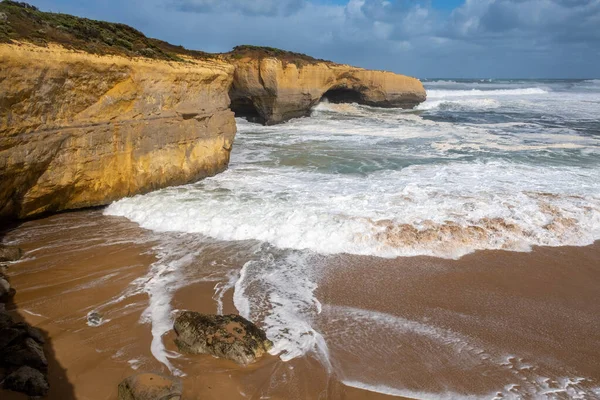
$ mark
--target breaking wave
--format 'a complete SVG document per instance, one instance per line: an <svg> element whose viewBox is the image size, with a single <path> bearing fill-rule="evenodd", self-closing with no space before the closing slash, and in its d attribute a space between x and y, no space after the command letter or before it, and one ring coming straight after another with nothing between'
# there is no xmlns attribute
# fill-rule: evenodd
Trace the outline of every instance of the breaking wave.
<svg viewBox="0 0 600 400"><path fill-rule="evenodd" d="M429 100L421 104L416 107L417 110L430 110L434 109L451 110L464 110L481 109L483 110L500 108L501 104L498 100L485 98L479 99L471 99L449 100Z"/></svg>
<svg viewBox="0 0 600 400"><path fill-rule="evenodd" d="M341 176L300 171L294 168L257 168L253 171L235 169L186 188L167 189L114 202L106 211L109 215L124 216L145 228L161 232L169 231L197 233L223 240L259 240L281 248L307 250L325 254L344 253L388 257L426 255L455 258L479 249L502 249L527 252L532 246L588 245L600 237L600 196L597 190L598 169L570 168L545 168L502 162L474 163L456 162L442 165L433 164L407 167L399 171L384 171L371 174L367 177L347 175Z"/></svg>
<svg viewBox="0 0 600 400"><path fill-rule="evenodd" d="M463 90L428 90L427 95L429 99L455 97L480 96L521 96L546 94L550 92L544 89L535 87L533 88L505 89L491 90L481 90L477 89Z"/></svg>
<svg viewBox="0 0 600 400"><path fill-rule="evenodd" d="M261 126L238 119L238 133L229 170L192 185L170 188L117 201L106 208L105 214L125 217L161 235L170 232L193 234L194 239L210 237L221 243L249 243L257 248L254 258L244 261L239 275L229 270L215 288L217 311L223 312L223 294L234 287L234 304L242 316L261 323L276 346L273 351L286 361L313 351L327 368L336 368L329 359L333 335L323 323L324 307L316 298L321 256L342 253L387 257L426 255L447 258L458 258L473 251L487 249L529 251L532 246L589 245L600 238L600 166L598 159L600 139L586 131L597 111L596 93L566 94L550 88L514 87L508 83L482 82L474 84L456 82L457 90L429 90L428 100L415 110L379 109L357 104L331 104L324 102L315 107L311 118L300 118L278 126ZM152 307L143 316L153 327L155 357L170 367L169 357L160 339L172 317L168 300L181 278L179 271L188 265L187 250L161 253L159 259L137 290L150 294ZM346 384L384 393L401 395L409 392L347 376ZM376 326L384 317L345 310L347 317L365 325ZM430 340L463 346L461 339L436 330ZM579 384L565 379L551 386L569 390ZM531 382L536 394L542 392L547 381ZM517 389L509 387L498 389L509 398ZM427 328L416 324L418 334L427 336ZM467 357L482 362L467 346ZM500 89L486 89L492 85L505 85Z"/></svg>

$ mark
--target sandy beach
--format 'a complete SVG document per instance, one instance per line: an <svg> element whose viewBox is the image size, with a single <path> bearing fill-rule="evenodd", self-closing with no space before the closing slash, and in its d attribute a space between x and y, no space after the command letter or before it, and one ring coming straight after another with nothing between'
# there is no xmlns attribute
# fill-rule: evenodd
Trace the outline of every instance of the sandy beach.
<svg viewBox="0 0 600 400"><path fill-rule="evenodd" d="M396 398L418 400L600 400L600 81L598 77L600 0L463 0L443 1L343 0L182 0L77 2L72 0L0 0L0 400L47 398L51 400L379 400Z"/></svg>
<svg viewBox="0 0 600 400"><path fill-rule="evenodd" d="M286 399L372 399L402 396L410 397L468 395L490 398L500 388L510 394L511 388L535 386L538 392L554 393L552 398L569 398L579 393L594 393L600 385L600 347L600 293L596 287L600 275L600 243L585 247L534 248L533 252L480 251L453 261L425 256L391 259L344 255L322 257L327 266L315 293L322 307L313 324L324 337L329 354L327 363L316 352L285 362L271 355L246 368L208 356L188 356L170 359L174 369L183 376L186 399L261 398ZM147 279L156 259L155 235L122 218L103 216L100 210L61 214L25 223L4 234L3 242L20 245L26 252L25 259L10 266L9 275L17 291L13 313L47 333L50 364L50 399L114 399L118 382L138 371L170 373L152 354L153 335L143 316L151 296L135 290L135 281ZM237 313L233 300L230 271L239 271L245 260L235 250L244 244L229 243L223 254L206 252L184 268L182 280L173 286L172 311L187 309L207 313ZM207 275L202 272L228 260L227 273ZM87 315L96 310L104 318L100 326L88 326ZM173 332L162 337L167 352L174 353ZM8 392L2 392L2 399L25 398Z"/></svg>

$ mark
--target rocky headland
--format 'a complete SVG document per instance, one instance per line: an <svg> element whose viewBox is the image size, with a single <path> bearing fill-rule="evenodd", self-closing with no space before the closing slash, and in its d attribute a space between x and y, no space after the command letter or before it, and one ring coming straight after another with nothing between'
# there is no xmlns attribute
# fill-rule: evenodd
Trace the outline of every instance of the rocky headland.
<svg viewBox="0 0 600 400"><path fill-rule="evenodd" d="M128 26L45 12L22 3L7 1L0 3L0 205L0 219L23 219L47 213L107 204L117 199L174 185L189 183L220 172L227 168L236 130L234 114L268 125L307 115L324 96L333 102L355 102L376 106L410 108L425 100L425 90L417 79L382 71L371 71L270 48L239 46L230 53L212 54L189 50L147 37Z"/></svg>
<svg viewBox="0 0 600 400"><path fill-rule="evenodd" d="M385 71L373 71L311 58L306 56L289 54L275 49L255 48L248 46L240 46L228 55L228 60L235 66L232 86L229 95L231 102L231 109L240 115L268 125L280 123L293 118L308 116L312 108L325 97L331 102L349 102L380 107L412 108L425 100L426 96L423 86L418 79Z"/></svg>

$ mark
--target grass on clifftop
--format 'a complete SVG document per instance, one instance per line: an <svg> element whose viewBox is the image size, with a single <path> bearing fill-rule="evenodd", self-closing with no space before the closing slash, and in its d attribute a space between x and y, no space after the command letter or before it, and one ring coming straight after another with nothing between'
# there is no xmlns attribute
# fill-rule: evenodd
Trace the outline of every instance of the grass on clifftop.
<svg viewBox="0 0 600 400"><path fill-rule="evenodd" d="M323 62L324 63L331 63L331 61L320 59L316 59L305 54L292 52L271 47L267 47L247 45L241 45L235 47L231 52L227 53L232 59L240 59L246 57L257 59L270 57L279 59L285 63L293 63L300 67L304 65Z"/></svg>
<svg viewBox="0 0 600 400"><path fill-rule="evenodd" d="M0 43L10 43L14 41L24 41L45 47L49 43L56 43L68 48L101 55L119 55L131 57L139 56L149 58L176 61L183 61L181 55L191 56L195 58L204 58L215 57L211 54L198 51L193 51L155 39L148 38L142 33L133 28L123 24L92 20L65 14L43 12L35 7L25 3L6 0L0 3Z"/></svg>
<svg viewBox="0 0 600 400"><path fill-rule="evenodd" d="M188 50L181 46L176 46L163 41L146 37L143 33L127 25L87 19L66 14L44 12L26 3L8 0L3 0L0 4L0 43L11 43L15 41L29 42L39 46L46 46L50 43L57 43L67 48L100 55L117 55L129 57L141 57L172 61L184 61L183 56L201 59L224 57L239 59L246 57L256 58L275 57L286 63L293 63L299 66L321 62L325 62L303 54L295 53L269 47L262 47L246 45L235 47L233 51L223 54L213 54L200 51Z"/></svg>

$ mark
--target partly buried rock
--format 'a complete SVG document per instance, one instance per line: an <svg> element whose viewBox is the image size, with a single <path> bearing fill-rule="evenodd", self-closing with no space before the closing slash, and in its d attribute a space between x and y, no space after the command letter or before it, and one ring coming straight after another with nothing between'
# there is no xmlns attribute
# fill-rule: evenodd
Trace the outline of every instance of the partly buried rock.
<svg viewBox="0 0 600 400"><path fill-rule="evenodd" d="M23 251L19 248L14 246L10 246L0 245L0 262L11 262L19 260L22 256L23 255Z"/></svg>
<svg viewBox="0 0 600 400"><path fill-rule="evenodd" d="M23 366L18 369L6 377L3 383L3 389L24 393L33 397L44 396L48 393L49 385L45 376L39 371L28 366Z"/></svg>
<svg viewBox="0 0 600 400"><path fill-rule="evenodd" d="M8 312L6 312L6 306L2 303L0 303L0 329L11 327L14 323L12 318Z"/></svg>
<svg viewBox="0 0 600 400"><path fill-rule="evenodd" d="M0 353L2 350L2 337L3 333L12 331L16 333L12 335L15 339L11 339L11 342L16 342L16 338L31 338L36 342L41 345L45 344L45 338L42 332L37 328L33 327L28 324L24 322L18 322L20 323L15 323L8 327L3 329L0 326ZM5 343L9 344L10 342Z"/></svg>
<svg viewBox="0 0 600 400"><path fill-rule="evenodd" d="M254 362L268 351L274 344L267 338L265 332L249 321L238 315L207 315L189 311L184 311L175 319L174 328L178 336L175 341L180 351L190 354L210 354L215 356L232 360L239 364L246 365Z"/></svg>
<svg viewBox="0 0 600 400"><path fill-rule="evenodd" d="M118 385L118 400L179 400L182 395L182 385L180 381L173 378L162 375L147 373L141 373L127 378Z"/></svg>
<svg viewBox="0 0 600 400"><path fill-rule="evenodd" d="M0 353L0 361L3 365L16 367L27 366L46 371L48 363L42 348L34 339L28 337L21 341L16 341L17 343L4 348Z"/></svg>
<svg viewBox="0 0 600 400"><path fill-rule="evenodd" d="M97 327L101 325L103 321L103 319L102 314L99 313L95 311L94 311L87 314L87 325L91 327Z"/></svg>
<svg viewBox="0 0 600 400"><path fill-rule="evenodd" d="M0 274L0 303L4 303L6 302L15 295L15 291L11 288L10 284L7 279L4 278L2 274Z"/></svg>

